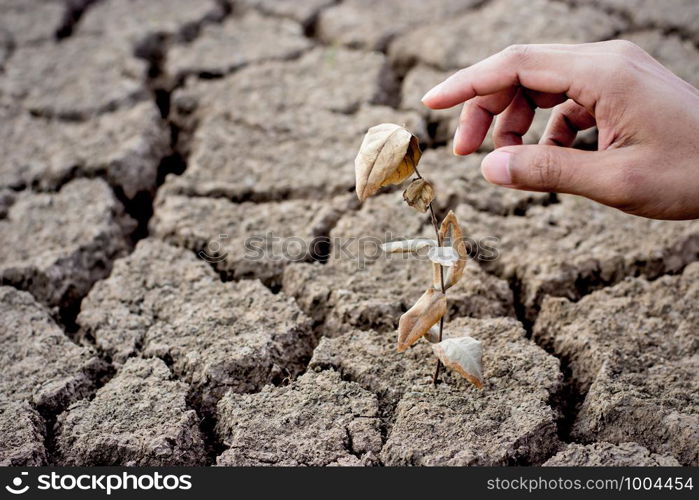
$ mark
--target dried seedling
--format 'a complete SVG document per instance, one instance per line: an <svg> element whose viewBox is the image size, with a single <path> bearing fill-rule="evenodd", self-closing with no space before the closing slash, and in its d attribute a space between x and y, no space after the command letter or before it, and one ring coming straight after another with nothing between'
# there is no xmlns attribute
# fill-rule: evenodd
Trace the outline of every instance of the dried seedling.
<svg viewBox="0 0 699 500"><path fill-rule="evenodd" d="M432 263L433 273L432 283L422 296L399 320L397 350L402 353L423 337L432 344L433 351L438 359L433 381L437 384L442 364L458 373L478 387L482 387L482 347L480 342L468 336L463 336L443 339L444 321L447 310L447 291L459 281L463 274L467 256L462 232L455 214L450 211L439 225L432 203L435 197L434 185L420 175L417 167L421 154L417 137L403 127L393 124L380 124L368 130L355 160L356 190L358 198L362 201L374 194L382 187L393 184L400 184L414 174L415 176L403 193L403 198L409 206L422 213L428 213L436 235L436 241L425 238L384 243L383 250L387 253L414 253L428 248L428 257ZM445 246L446 241L451 241L450 246Z"/></svg>

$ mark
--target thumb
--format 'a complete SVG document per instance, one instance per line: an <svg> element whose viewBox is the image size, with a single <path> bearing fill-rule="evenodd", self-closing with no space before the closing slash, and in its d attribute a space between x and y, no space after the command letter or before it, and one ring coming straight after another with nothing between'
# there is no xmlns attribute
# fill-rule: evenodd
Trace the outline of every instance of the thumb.
<svg viewBox="0 0 699 500"><path fill-rule="evenodd" d="M621 149L602 151L585 151L549 145L523 145L503 147L492 152L483 159L481 167L483 176L491 183L511 188L534 191L567 193L581 195L611 206L620 208L633 203L633 186L626 182L629 179L630 152Z"/></svg>

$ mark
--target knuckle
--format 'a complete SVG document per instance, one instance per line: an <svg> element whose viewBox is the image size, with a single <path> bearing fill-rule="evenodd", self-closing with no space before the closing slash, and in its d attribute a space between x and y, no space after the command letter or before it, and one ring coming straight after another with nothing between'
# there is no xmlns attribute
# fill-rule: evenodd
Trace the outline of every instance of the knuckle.
<svg viewBox="0 0 699 500"><path fill-rule="evenodd" d="M618 55L624 57L636 57L640 54L644 53L642 49L636 44L628 40L619 39L611 41L613 52Z"/></svg>
<svg viewBox="0 0 699 500"><path fill-rule="evenodd" d="M463 104L462 112L460 114L458 118L458 126L463 127L473 120L473 114L478 111L479 106L478 97L470 100Z"/></svg>
<svg viewBox="0 0 699 500"><path fill-rule="evenodd" d="M606 44L604 53L600 55L601 59L597 67L607 84L616 87L627 89L635 84L639 76L638 68L647 63L647 55L644 50L634 43L627 40L613 40L604 43Z"/></svg>
<svg viewBox="0 0 699 500"><path fill-rule="evenodd" d="M459 80L467 76L468 76L468 67L466 67L458 70L449 77L449 79Z"/></svg>
<svg viewBox="0 0 699 500"><path fill-rule="evenodd" d="M555 124L564 123L570 111L570 107L566 105L568 103L564 103L554 107L551 111L549 117L549 124Z"/></svg>
<svg viewBox="0 0 699 500"><path fill-rule="evenodd" d="M521 61L525 59L529 56L530 52L530 46L525 44L514 44L509 46L503 50L503 54L510 59Z"/></svg>
<svg viewBox="0 0 699 500"><path fill-rule="evenodd" d="M533 182L541 188L551 191L557 190L560 185L562 172L561 165L556 155L550 149L546 148L534 156L533 160L530 165L530 175Z"/></svg>
<svg viewBox="0 0 699 500"><path fill-rule="evenodd" d="M612 69L613 73L617 80L622 81L626 84L633 83L637 77L637 68L645 63L647 55L644 50L634 43L627 40L616 40L613 55L615 64L610 65L610 69Z"/></svg>
<svg viewBox="0 0 699 500"><path fill-rule="evenodd" d="M553 110L554 112L558 112L559 114L568 116L573 114L584 108L582 106L572 99L569 99L554 107Z"/></svg>

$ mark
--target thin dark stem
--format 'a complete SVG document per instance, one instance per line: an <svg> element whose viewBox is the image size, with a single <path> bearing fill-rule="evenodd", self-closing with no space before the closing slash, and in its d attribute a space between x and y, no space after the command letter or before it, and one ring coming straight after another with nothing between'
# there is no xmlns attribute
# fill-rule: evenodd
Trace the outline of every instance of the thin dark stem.
<svg viewBox="0 0 699 500"><path fill-rule="evenodd" d="M430 201L429 208L431 216L431 220L437 237L438 246L442 247L442 241L439 232L438 225L435 213L431 202ZM443 270L443 266L440 264L438 264L440 269L440 278L442 293L445 293L445 287ZM441 335L440 338L441 341Z"/></svg>
<svg viewBox="0 0 699 500"><path fill-rule="evenodd" d="M431 202L429 206L432 222L437 236L438 246L442 247L442 242L437 224L437 221L432 204ZM439 376L441 368L441 362L438 358L433 379L433 385L436 386L439 381ZM443 266L439 263L441 288L443 295L446 291L445 288ZM441 342L443 337L444 315L440 319L438 341Z"/></svg>
<svg viewBox="0 0 699 500"><path fill-rule="evenodd" d="M435 386L438 384L441 367L442 366L441 361L437 358L437 362L434 375L433 378L433 385ZM444 315L440 320L439 336L439 340L441 343L442 337L443 328L444 320Z"/></svg>
<svg viewBox="0 0 699 500"><path fill-rule="evenodd" d="M440 236L438 223L432 203L430 201L429 208L431 221L436 235L438 246L442 247L442 240ZM436 386L439 381L439 376L441 368L441 362L438 358L432 384ZM443 267L440 263L439 265L441 290L443 294L446 292L445 287ZM441 343L443 335L444 316L441 317L440 322L438 340ZM418 178L422 179L422 177L414 164L413 168Z"/></svg>

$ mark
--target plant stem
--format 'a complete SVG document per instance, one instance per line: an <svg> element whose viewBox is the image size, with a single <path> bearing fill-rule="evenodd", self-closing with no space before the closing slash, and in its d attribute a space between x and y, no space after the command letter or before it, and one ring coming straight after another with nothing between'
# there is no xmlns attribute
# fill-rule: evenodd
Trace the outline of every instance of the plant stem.
<svg viewBox="0 0 699 500"><path fill-rule="evenodd" d="M434 375L433 378L433 385L435 386L438 384L441 367L441 361L437 358L437 362ZM443 316L440 320L439 336L439 340L441 343L442 338L443 326L444 322L444 318Z"/></svg>
<svg viewBox="0 0 699 500"><path fill-rule="evenodd" d="M432 203L430 201L429 208L431 221L436 235L438 246L442 247L442 240L440 236L438 223ZM441 368L441 362L438 358L433 379L433 385L437 385ZM439 265L440 273L440 278L441 290L444 295L446 292L445 287L443 267L440 263ZM438 341L441 342L443 337L444 315L440 319ZM422 179L422 177L414 164L413 168L418 178Z"/></svg>
<svg viewBox="0 0 699 500"><path fill-rule="evenodd" d="M429 208L432 222L437 238L438 246L442 247L442 241L440 236L436 218L433 207L430 201ZM439 380L439 376L441 367L441 362L438 358L433 379L433 385L436 386ZM444 294L446 293L444 279L443 265L439 264L440 272L440 280L442 292ZM438 341L441 342L443 337L444 315L440 319Z"/></svg>
<svg viewBox="0 0 699 500"><path fill-rule="evenodd" d="M438 244L441 248L443 242L440 236L439 231L438 225L435 213L431 202L430 201L429 208L431 216L431 220L436 234ZM445 293L445 288L443 268L442 264L438 264L440 269L440 281L441 285L442 293ZM441 334L440 339L441 341Z"/></svg>

